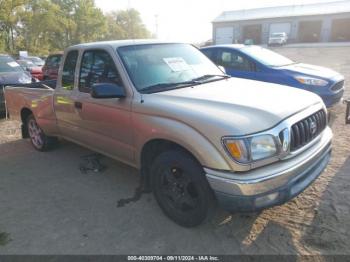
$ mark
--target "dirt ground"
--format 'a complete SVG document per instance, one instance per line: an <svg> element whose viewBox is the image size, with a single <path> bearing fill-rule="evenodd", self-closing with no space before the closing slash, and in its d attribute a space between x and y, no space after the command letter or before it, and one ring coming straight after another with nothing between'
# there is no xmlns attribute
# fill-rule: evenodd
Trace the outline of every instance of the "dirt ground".
<svg viewBox="0 0 350 262"><path fill-rule="evenodd" d="M28 141L21 140L18 123L0 119L0 254L175 254L308 254L350 254L350 141L349 137L350 127L344 124L345 105L339 104L330 110L331 118L330 124L334 133L332 160L324 173L303 193L287 204L269 209L257 214L244 215L238 214L230 215L220 210L211 223L192 229L181 228L165 217L159 209L152 195L142 195L140 199L135 199L121 208L117 206L117 201L131 196L138 185L137 171L122 164L107 158L101 160L108 168L103 174L79 172L79 164L84 160L80 157L92 153L88 150L66 142L50 153L39 153L32 149ZM342 73L346 79L350 79L350 47L320 48L276 48L277 51L297 61L330 67ZM345 97L350 97L350 91L346 90Z"/></svg>

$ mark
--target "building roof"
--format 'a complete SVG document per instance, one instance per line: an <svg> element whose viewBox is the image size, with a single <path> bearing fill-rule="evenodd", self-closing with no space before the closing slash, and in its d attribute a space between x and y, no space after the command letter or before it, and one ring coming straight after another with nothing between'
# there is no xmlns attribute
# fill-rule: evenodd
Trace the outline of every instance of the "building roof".
<svg viewBox="0 0 350 262"><path fill-rule="evenodd" d="M340 1L321 3L310 4L300 5L294 5L280 6L259 8L253 9L249 9L229 11L225 11L213 20L213 23L237 21L252 20L271 18L284 17L308 16L313 15L320 15L350 12L350 1L344 0L345 1Z"/></svg>

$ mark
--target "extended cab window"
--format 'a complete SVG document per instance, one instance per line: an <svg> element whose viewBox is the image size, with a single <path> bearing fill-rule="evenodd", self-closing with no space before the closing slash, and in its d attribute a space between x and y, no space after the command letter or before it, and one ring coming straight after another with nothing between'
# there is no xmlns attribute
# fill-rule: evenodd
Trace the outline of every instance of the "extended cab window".
<svg viewBox="0 0 350 262"><path fill-rule="evenodd" d="M254 71L254 66L248 59L241 55L235 52L231 51L220 51L218 57L218 64L224 67L224 68L236 70L241 71Z"/></svg>
<svg viewBox="0 0 350 262"><path fill-rule="evenodd" d="M122 86L121 80L113 60L109 54L105 51L101 50L90 50L84 52L81 65L79 81L79 89L81 92L85 92L89 93L93 84L98 83L113 83Z"/></svg>
<svg viewBox="0 0 350 262"><path fill-rule="evenodd" d="M77 60L78 56L78 52L77 50L73 50L68 53L64 63L64 65L62 73L62 86L64 89L71 90L74 88L74 81L76 65Z"/></svg>

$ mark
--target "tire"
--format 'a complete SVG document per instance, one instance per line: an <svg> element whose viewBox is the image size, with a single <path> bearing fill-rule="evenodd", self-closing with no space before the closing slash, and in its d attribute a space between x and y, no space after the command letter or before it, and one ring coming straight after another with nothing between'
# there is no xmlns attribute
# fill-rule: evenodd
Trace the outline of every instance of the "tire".
<svg viewBox="0 0 350 262"><path fill-rule="evenodd" d="M154 195L159 205L165 214L176 223L185 227L192 227L200 225L205 220L210 218L214 213L216 205L214 194L207 181L202 167L191 155L184 151L180 150L172 150L161 153L154 161L151 168L151 184Z"/></svg>
<svg viewBox="0 0 350 262"><path fill-rule="evenodd" d="M39 126L36 121L33 115L29 115L26 120L26 124L27 130L31 143L36 150L44 152L49 150L53 148L53 147L57 142L57 138L53 137L47 136Z"/></svg>

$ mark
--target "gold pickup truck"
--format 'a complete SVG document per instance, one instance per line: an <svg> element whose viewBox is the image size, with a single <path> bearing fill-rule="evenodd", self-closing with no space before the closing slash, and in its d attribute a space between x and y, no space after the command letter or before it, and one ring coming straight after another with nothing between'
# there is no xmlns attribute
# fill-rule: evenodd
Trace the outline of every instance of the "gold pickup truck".
<svg viewBox="0 0 350 262"><path fill-rule="evenodd" d="M69 47L64 53L55 89L39 83L34 87L7 87L4 92L10 117L21 121L23 137L29 137L36 150L45 151L53 147L58 137L66 139L138 168L165 214L180 225L189 227L198 225L211 215L218 202L224 209L232 212L243 211L254 211L283 203L299 194L321 174L330 159L332 133L327 124L327 111L321 99L310 92L275 84L228 77L196 48L189 44L139 40L89 43Z"/></svg>

